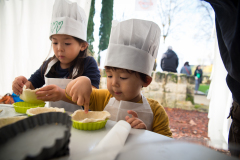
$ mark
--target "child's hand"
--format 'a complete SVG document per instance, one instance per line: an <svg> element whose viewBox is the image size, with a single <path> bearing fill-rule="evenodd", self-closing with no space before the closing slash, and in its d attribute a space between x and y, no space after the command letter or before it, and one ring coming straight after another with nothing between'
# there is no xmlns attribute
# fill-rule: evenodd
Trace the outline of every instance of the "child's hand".
<svg viewBox="0 0 240 160"><path fill-rule="evenodd" d="M18 76L20 77L16 77L12 84L12 88L13 92L17 95L22 94L23 88L23 86L29 81L23 76ZM25 87L29 88L29 84L28 86Z"/></svg>
<svg viewBox="0 0 240 160"><path fill-rule="evenodd" d="M92 90L91 82L89 78L84 76L82 76L77 78L72 81L67 85L66 92L72 99L72 101L77 103L77 105L82 106L84 106L85 113L88 113L90 97Z"/></svg>
<svg viewBox="0 0 240 160"><path fill-rule="evenodd" d="M37 99L45 101L57 101L62 100L62 99L64 95L64 89L62 89L59 87L55 85L48 85L46 86L45 86L41 88L36 92L37 98Z"/></svg>
<svg viewBox="0 0 240 160"><path fill-rule="evenodd" d="M128 116L125 117L125 120L130 124L132 128L139 129L147 129L147 128L144 122L138 118L138 116L136 112L132 110L128 110L127 113L132 115L132 118L131 118Z"/></svg>

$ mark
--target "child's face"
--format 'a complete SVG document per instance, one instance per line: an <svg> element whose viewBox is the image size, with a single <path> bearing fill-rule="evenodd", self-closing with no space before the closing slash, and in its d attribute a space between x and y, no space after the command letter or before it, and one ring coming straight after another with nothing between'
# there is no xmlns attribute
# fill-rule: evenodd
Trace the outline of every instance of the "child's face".
<svg viewBox="0 0 240 160"><path fill-rule="evenodd" d="M145 84L136 73L129 73L125 70L121 69L116 70L112 70L106 69L107 79L107 87L109 91L116 99L120 101L121 100L125 101L138 102L140 99L141 101L141 93L140 93L142 86L145 86Z"/></svg>
<svg viewBox="0 0 240 160"><path fill-rule="evenodd" d="M71 36L67 35L62 35L58 34L52 36L52 44L54 52L55 55L60 62L61 68L66 69L64 68L69 68L72 61L78 56L79 52L85 50L86 46L85 48L84 43L80 44L79 43L78 41Z"/></svg>

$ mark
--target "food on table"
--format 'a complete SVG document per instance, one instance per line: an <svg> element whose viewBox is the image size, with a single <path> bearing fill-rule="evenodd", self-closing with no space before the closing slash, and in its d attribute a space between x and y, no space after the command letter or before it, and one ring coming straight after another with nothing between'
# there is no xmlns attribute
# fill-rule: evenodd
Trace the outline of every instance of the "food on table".
<svg viewBox="0 0 240 160"><path fill-rule="evenodd" d="M36 108L32 108L27 110L26 113L27 115L31 116L43 113L52 112L65 112L64 108L50 107L49 108L45 107L38 107Z"/></svg>
<svg viewBox="0 0 240 160"><path fill-rule="evenodd" d="M34 93L40 89L30 90L32 89L26 89L26 86L24 85L22 94L20 95L20 99L21 99L26 102L31 103L42 103L45 101L39 100L37 99L37 95Z"/></svg>
<svg viewBox="0 0 240 160"><path fill-rule="evenodd" d="M94 122L103 121L110 118L110 116L111 116L109 112L105 111L89 111L87 114L83 111L85 110L78 110L73 113L72 118L73 120L78 121L84 123Z"/></svg>
<svg viewBox="0 0 240 160"><path fill-rule="evenodd" d="M46 106L45 105L45 102L41 103L34 103L20 102L15 102L17 103L13 103L14 108L16 112L21 113L27 114L26 113L26 111L31 108L42 107Z"/></svg>
<svg viewBox="0 0 240 160"><path fill-rule="evenodd" d="M18 116L14 117L10 117L4 118L0 118L0 128L7 125L11 124L23 119L27 118L27 116Z"/></svg>

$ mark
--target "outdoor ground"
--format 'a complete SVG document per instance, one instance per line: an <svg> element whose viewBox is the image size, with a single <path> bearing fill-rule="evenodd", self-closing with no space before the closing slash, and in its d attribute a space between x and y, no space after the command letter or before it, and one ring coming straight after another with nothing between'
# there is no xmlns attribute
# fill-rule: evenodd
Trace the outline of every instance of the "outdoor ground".
<svg viewBox="0 0 240 160"><path fill-rule="evenodd" d="M204 93L207 93L209 89L209 85L207 84L200 84L198 91L200 91Z"/></svg>
<svg viewBox="0 0 240 160"><path fill-rule="evenodd" d="M170 127L171 130L173 134L173 138L176 139L182 140L199 144L210 148L225 154L230 155L230 152L225 150L216 149L208 145L209 138L208 135L208 114L206 110L197 109L201 111L193 110L194 111L185 110L177 108L165 108L166 111L169 117ZM209 104L209 100L207 100L206 96L200 95L195 95L195 104L196 102L199 107L204 106L205 109Z"/></svg>

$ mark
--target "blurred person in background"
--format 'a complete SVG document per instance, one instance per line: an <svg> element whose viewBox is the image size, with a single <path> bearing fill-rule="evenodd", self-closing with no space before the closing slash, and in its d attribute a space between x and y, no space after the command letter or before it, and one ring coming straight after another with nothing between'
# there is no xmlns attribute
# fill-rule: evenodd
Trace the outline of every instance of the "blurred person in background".
<svg viewBox="0 0 240 160"><path fill-rule="evenodd" d="M161 67L163 71L172 72L173 72L177 73L177 69L179 62L177 54L172 50L172 46L169 46L167 51L163 54L161 61Z"/></svg>
<svg viewBox="0 0 240 160"><path fill-rule="evenodd" d="M180 73L185 74L188 76L192 75L191 67L190 66L188 61L184 63L184 65L181 69Z"/></svg>
<svg viewBox="0 0 240 160"><path fill-rule="evenodd" d="M195 73L194 71L195 81L195 92L196 94L199 88L200 83L202 83L202 75L203 73L200 65L199 64L196 68Z"/></svg>

